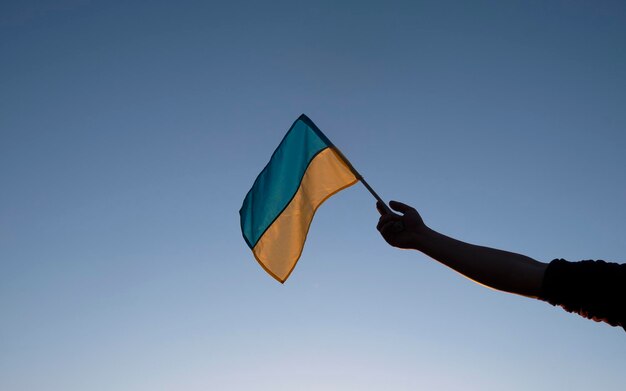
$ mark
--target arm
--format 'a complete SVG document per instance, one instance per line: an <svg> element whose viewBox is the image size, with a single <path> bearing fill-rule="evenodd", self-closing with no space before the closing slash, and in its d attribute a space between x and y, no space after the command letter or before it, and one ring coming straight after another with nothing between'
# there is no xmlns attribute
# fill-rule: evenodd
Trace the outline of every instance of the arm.
<svg viewBox="0 0 626 391"><path fill-rule="evenodd" d="M470 244L448 237L433 230L426 226L418 212L413 207L394 201L390 201L391 208L403 214L387 213L381 205L377 205L378 209L381 214L377 228L387 242L393 246L405 249L416 249L478 283L499 290L534 298L539 296L544 274L547 264L539 262L526 256L501 250Z"/></svg>

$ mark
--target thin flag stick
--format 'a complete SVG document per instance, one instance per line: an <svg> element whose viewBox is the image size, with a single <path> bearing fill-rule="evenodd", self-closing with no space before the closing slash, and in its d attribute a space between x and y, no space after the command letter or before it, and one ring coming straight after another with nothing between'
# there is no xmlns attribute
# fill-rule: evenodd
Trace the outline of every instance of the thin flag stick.
<svg viewBox="0 0 626 391"><path fill-rule="evenodd" d="M350 162L340 150L333 144L333 149L339 156L347 165L351 171L356 177L365 187L373 196L373 197L383 205L387 213L393 213L387 205L383 200L374 190L367 182L359 172L354 168Z"/></svg>

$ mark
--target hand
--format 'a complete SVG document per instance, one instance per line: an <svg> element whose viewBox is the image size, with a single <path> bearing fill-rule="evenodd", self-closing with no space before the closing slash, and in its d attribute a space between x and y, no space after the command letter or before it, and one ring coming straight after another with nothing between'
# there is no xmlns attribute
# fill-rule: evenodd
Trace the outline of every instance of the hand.
<svg viewBox="0 0 626 391"><path fill-rule="evenodd" d="M377 228L385 240L392 246L405 249L419 249L420 239L428 229L418 212L412 207L396 201L391 201L389 205L394 210L403 214L401 215L388 211L383 204L379 202L376 206L381 216L378 223Z"/></svg>

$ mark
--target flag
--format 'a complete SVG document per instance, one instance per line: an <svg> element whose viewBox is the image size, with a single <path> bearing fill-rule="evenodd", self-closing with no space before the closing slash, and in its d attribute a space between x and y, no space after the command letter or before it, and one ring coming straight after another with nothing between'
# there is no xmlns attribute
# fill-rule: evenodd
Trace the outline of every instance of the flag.
<svg viewBox="0 0 626 391"><path fill-rule="evenodd" d="M350 164L311 120L303 113L293 124L273 154L269 162L257 177L252 187L246 196L240 211L241 228L245 241L262 267L273 277L282 283L289 277L301 255L309 228L315 212L324 201L336 193L356 183L358 178Z"/></svg>

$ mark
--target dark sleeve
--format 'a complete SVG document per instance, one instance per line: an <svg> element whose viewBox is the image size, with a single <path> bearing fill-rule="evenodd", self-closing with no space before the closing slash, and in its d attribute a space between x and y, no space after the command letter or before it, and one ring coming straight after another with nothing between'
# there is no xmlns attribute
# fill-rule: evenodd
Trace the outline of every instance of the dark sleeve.
<svg viewBox="0 0 626 391"><path fill-rule="evenodd" d="M569 262L562 259L552 260L547 268L544 277L541 293L539 298L553 305L560 306L566 310L596 321L603 321L613 326L622 326L626 331L626 264L620 264L589 260L577 262Z"/></svg>

